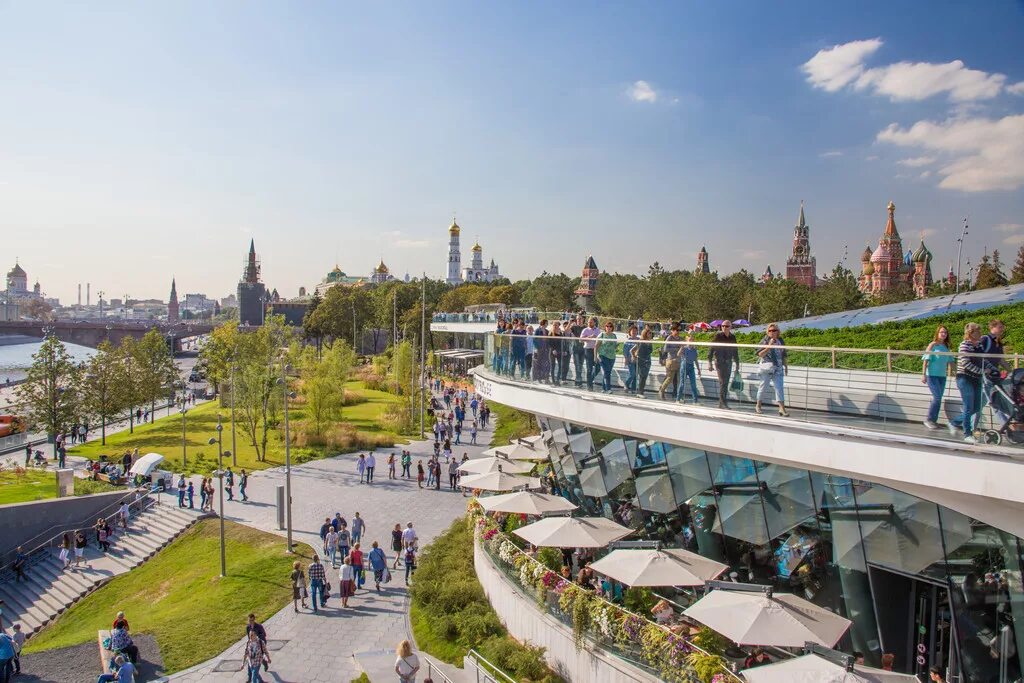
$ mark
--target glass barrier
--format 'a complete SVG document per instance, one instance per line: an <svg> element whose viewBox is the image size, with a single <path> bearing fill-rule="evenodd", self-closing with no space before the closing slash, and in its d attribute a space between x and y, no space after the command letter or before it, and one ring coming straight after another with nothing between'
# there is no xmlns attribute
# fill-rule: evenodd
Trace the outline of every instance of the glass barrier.
<svg viewBox="0 0 1024 683"><path fill-rule="evenodd" d="M639 340L614 333L614 326L583 332L583 337L561 336L553 324L548 334L504 333L487 335L484 364L492 372L514 381L549 385L566 389L709 407L741 412L942 439L1012 446L1024 445L1024 369L1020 368L1021 355L984 354L979 351L911 351L788 346L776 335L757 344L727 344L697 341L683 337L654 339L649 326Z"/></svg>

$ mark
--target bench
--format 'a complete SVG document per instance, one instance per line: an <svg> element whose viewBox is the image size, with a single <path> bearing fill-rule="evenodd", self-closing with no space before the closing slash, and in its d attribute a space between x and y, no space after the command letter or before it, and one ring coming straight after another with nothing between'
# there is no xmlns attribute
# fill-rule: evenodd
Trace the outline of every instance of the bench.
<svg viewBox="0 0 1024 683"><path fill-rule="evenodd" d="M112 651L104 647L104 641L110 638L110 630L98 630L98 641L99 653L101 660L102 673L111 673L109 666L115 655Z"/></svg>

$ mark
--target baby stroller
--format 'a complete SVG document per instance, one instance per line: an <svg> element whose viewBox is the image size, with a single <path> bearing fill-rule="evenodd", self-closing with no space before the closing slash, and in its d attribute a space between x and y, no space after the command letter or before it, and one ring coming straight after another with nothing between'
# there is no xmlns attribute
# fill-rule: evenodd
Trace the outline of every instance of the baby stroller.
<svg viewBox="0 0 1024 683"><path fill-rule="evenodd" d="M993 388L990 400L992 404L1007 416L1002 425L995 429L985 431L985 443L996 445L1001 443L1005 439L1012 444L1024 444L1024 368L1019 368L1011 371L1007 378L1000 382L993 382Z"/></svg>

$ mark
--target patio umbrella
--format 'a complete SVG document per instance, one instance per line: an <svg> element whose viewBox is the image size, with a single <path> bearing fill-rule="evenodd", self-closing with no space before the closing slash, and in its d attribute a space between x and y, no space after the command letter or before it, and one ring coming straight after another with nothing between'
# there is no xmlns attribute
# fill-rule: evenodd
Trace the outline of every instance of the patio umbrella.
<svg viewBox="0 0 1024 683"><path fill-rule="evenodd" d="M576 505L559 496L529 491L518 491L513 493L482 497L477 500L487 512L501 512L534 515L539 516L547 513L569 511L576 509Z"/></svg>
<svg viewBox="0 0 1024 683"><path fill-rule="evenodd" d="M919 683L919 679L914 675L897 673L854 664L852 671L848 671L845 667L816 654L809 654L768 665L747 669L741 672L747 683Z"/></svg>
<svg viewBox="0 0 1024 683"><path fill-rule="evenodd" d="M740 645L791 647L803 646L808 641L832 648L853 622L791 594L756 591L716 589L712 591L684 611L685 615L707 626Z"/></svg>
<svg viewBox="0 0 1024 683"><path fill-rule="evenodd" d="M506 446L500 446L494 447L487 449L481 453L482 456L491 457L496 457L503 454L503 453L511 448L511 444Z"/></svg>
<svg viewBox="0 0 1024 683"><path fill-rule="evenodd" d="M164 456L156 453L149 453L138 458L132 465L129 471L131 475L148 476L165 460Z"/></svg>
<svg viewBox="0 0 1024 683"><path fill-rule="evenodd" d="M494 491L511 491L522 488L540 488L540 479L535 477L524 477L502 472L491 472L487 473L465 476L460 479L459 485L464 488Z"/></svg>
<svg viewBox="0 0 1024 683"><path fill-rule="evenodd" d="M521 443L532 448L543 446L543 435L531 435L533 436L522 437L516 440L511 441L512 444Z"/></svg>
<svg viewBox="0 0 1024 683"><path fill-rule="evenodd" d="M743 327L750 326L750 322L745 319L740 319L732 321L734 326Z"/></svg>
<svg viewBox="0 0 1024 683"><path fill-rule="evenodd" d="M542 452L523 444L513 444L508 446L498 447L498 453L511 460L546 460L550 457L546 448Z"/></svg>
<svg viewBox="0 0 1024 683"><path fill-rule="evenodd" d="M515 461L511 461L501 457L496 457L492 458L482 458L472 459L462 464L458 469L459 472L473 474L483 474L500 471L509 474L524 474L530 472L534 467Z"/></svg>
<svg viewBox="0 0 1024 683"><path fill-rule="evenodd" d="M714 579L729 567L726 565L685 550L677 549L623 549L614 550L603 558L591 564L591 568L598 573L609 577L629 586L651 587L666 586L702 586L708 581Z"/></svg>
<svg viewBox="0 0 1024 683"><path fill-rule="evenodd" d="M592 548L603 547L632 533L632 529L625 527L603 517L549 517L512 531L528 542L539 547L582 548Z"/></svg>
<svg viewBox="0 0 1024 683"><path fill-rule="evenodd" d="M942 511L941 525L936 504L884 487L875 487L868 491L856 494L856 506L832 511L834 559L839 565L864 571L865 555L874 564L879 564L912 574L918 574L964 545L972 538L969 520L962 514L947 510Z"/></svg>
<svg viewBox="0 0 1024 683"><path fill-rule="evenodd" d="M719 328L723 324L724 320L715 320L710 323L711 328Z"/></svg>
<svg viewBox="0 0 1024 683"><path fill-rule="evenodd" d="M707 331L711 329L711 327L708 323L704 322L697 322L692 325L692 330L703 331Z"/></svg>

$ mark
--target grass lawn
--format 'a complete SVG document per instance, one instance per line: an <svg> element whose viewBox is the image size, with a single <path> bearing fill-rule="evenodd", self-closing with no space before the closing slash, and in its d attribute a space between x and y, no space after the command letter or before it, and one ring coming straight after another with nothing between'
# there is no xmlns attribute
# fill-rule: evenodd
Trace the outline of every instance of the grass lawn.
<svg viewBox="0 0 1024 683"><path fill-rule="evenodd" d="M539 432L534 416L530 413L514 409L498 403L491 402L490 406L496 418L496 427L493 433L491 446L507 445L511 440L528 436Z"/></svg>
<svg viewBox="0 0 1024 683"><path fill-rule="evenodd" d="M56 477L53 471L28 470L20 474L8 470L0 472L0 505L27 502L56 498ZM79 479L75 479L75 495L78 496L117 490L122 487L116 487L104 482L96 482Z"/></svg>
<svg viewBox="0 0 1024 683"><path fill-rule="evenodd" d="M68 449L70 454L94 459L101 455L115 456L138 447L140 454L158 452L167 458L164 468L176 472L182 471L182 419L179 413L135 427L134 433L122 432L108 436L106 446L96 441ZM186 447L189 472L207 473L215 469L218 448L207 444L210 438L215 437L218 414L223 420L223 448L230 451L230 410L214 400L189 409L186 418ZM343 408L342 420L355 426L360 436L368 439L381 439L393 443L404 443L407 439L383 428L380 421L389 404L397 402L399 398L385 392L366 389L362 382L347 382L346 389L359 395L362 402ZM268 454L264 461L257 461L256 451L245 434L240 423L236 423L237 467L252 471L283 465L285 456L283 418L281 413L278 427L270 430L268 437ZM293 463L342 452L336 449L305 447L299 448L292 444ZM289 408L289 417L294 429L304 418L304 410L301 404Z"/></svg>
<svg viewBox="0 0 1024 683"><path fill-rule="evenodd" d="M217 520L206 520L193 527L149 561L128 573L116 577L65 612L55 622L27 642L26 652L37 652L96 641L98 629L108 629L117 611L124 610L134 632L152 634L158 643L167 673L179 671L218 655L244 635L245 616L252 611L260 621L266 620L291 600L289 573L293 559L309 560L310 550L301 544L297 555L286 555L284 538L231 522L226 523L226 546L228 577L219 579L219 526Z"/></svg>

